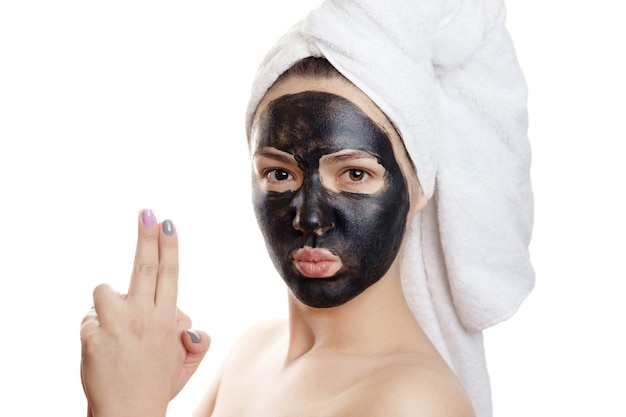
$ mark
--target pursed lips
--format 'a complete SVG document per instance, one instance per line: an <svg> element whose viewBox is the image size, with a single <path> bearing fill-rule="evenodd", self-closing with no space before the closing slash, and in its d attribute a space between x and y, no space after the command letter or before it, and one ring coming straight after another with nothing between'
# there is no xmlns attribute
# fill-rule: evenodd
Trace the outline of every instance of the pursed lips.
<svg viewBox="0 0 626 417"><path fill-rule="evenodd" d="M310 278L329 278L336 274L342 266L341 258L326 249L316 248L306 246L295 251L293 258L296 269L303 275Z"/></svg>

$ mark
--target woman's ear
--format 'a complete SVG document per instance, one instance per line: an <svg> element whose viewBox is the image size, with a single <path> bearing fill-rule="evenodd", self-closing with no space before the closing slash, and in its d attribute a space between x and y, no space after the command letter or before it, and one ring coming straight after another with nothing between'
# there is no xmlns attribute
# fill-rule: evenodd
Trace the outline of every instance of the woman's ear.
<svg viewBox="0 0 626 417"><path fill-rule="evenodd" d="M405 167L409 164L410 169L404 169L409 196L409 205L408 220L411 223L416 214L420 212L428 203L428 199L423 190L416 172L412 164L408 159L408 155L406 155L406 161L403 161Z"/></svg>
<svg viewBox="0 0 626 417"><path fill-rule="evenodd" d="M426 206L428 202L428 199L424 193L420 184L416 178L414 181L409 181L410 187L409 191L410 197L410 209L409 215L411 218L414 216Z"/></svg>

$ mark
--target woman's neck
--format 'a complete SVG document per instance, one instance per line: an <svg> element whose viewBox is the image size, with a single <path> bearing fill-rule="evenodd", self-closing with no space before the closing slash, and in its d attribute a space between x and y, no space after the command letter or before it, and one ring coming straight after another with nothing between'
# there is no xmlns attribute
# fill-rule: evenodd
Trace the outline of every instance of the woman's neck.
<svg viewBox="0 0 626 417"><path fill-rule="evenodd" d="M289 295L289 345L287 359L287 364L312 351L331 350L364 355L392 353L411 350L422 345L430 344L408 307L402 289L399 273L399 268L396 261L384 277L351 301L338 307L321 309L308 307Z"/></svg>

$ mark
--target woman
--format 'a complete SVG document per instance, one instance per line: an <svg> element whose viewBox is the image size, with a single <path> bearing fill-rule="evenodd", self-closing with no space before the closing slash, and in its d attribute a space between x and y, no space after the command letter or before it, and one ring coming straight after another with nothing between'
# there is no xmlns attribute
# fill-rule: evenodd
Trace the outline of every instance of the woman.
<svg viewBox="0 0 626 417"><path fill-rule="evenodd" d="M289 322L265 325L255 329L241 340L226 363L215 388L209 392L197 415L300 415L357 415L362 416L413 415L418 408L430 415L473 415L470 404L460 384L420 328L407 305L402 289L398 254L408 225L426 202L401 140L384 114L360 91L320 59L307 59L296 64L267 93L257 109L253 124L251 144L255 177L253 181L255 211L272 259L289 288Z"/></svg>
<svg viewBox="0 0 626 417"><path fill-rule="evenodd" d="M460 384L421 329L407 305L402 290L398 255L407 226L426 202L401 140L389 120L368 98L322 59L310 59L299 62L270 89L257 110L251 140L254 170L254 206L272 258L289 288L289 323L266 323L254 328L237 343L215 383L198 409L197 416L242 415L267 416L304 415L412 415L417 408L431 415L473 416L471 405ZM193 343L194 333L185 333L182 344L176 342L184 326L175 326L176 239L171 221L165 220L159 233L160 253L154 237L159 231L147 209L142 214L136 264L127 300L122 300L107 287L97 288L94 298L104 328L111 305L99 302L103 298L115 305L138 305L139 311L149 310L152 299L157 312L139 320L135 312L114 319L111 324L133 320L129 330L156 322L159 339L167 334L169 341L147 339L148 343L167 347L141 352L124 364L105 369L117 382L106 389L123 387L117 367L129 372L136 365L153 369L141 380L142 372L133 371L126 380L147 394L143 402L141 393L122 389L135 411L145 413L153 406L155 415L164 415L166 403L179 389L178 385L163 384L163 380L175 381L176 370L189 360L196 366L196 351L206 351ZM97 415L111 403L117 412L124 402L112 401L123 393L113 391L104 405L94 398L92 403ZM95 352L88 362L105 363L102 352ZM103 379L99 373L90 369L86 381ZM86 384L87 392L105 390ZM124 332L121 346L130 345ZM99 332L92 320L90 331ZM136 330L144 344L146 335ZM91 345L89 337L84 337L88 349Z"/></svg>
<svg viewBox="0 0 626 417"><path fill-rule="evenodd" d="M525 87L506 36L501 34L503 16L499 1L478 3L396 2L382 4L365 1L326 2L280 40L259 70L248 113L248 128L254 172L253 181L255 211L273 262L289 288L289 323L264 324L253 329L238 342L200 406L197 415L407 415L490 416L489 386L480 330L511 315L532 286L532 273L526 254L530 227L527 147L525 143ZM164 415L168 403L194 371L209 345L208 335L188 330L189 320L176 310L176 232L168 220L159 229L150 211L142 211L135 267L127 297L121 297L103 285L94 291L94 309L83 323L83 381L93 415ZM363 42L362 33L372 34L374 42Z"/></svg>

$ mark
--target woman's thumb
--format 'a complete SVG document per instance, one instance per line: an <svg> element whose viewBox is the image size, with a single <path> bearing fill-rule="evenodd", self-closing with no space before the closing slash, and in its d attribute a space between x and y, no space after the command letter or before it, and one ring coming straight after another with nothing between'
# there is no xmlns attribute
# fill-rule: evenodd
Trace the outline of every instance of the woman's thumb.
<svg viewBox="0 0 626 417"><path fill-rule="evenodd" d="M192 357L194 361L200 362L208 350L211 342L210 336L205 332L192 329L188 329L183 332L182 339L184 346L188 353L188 357Z"/></svg>

